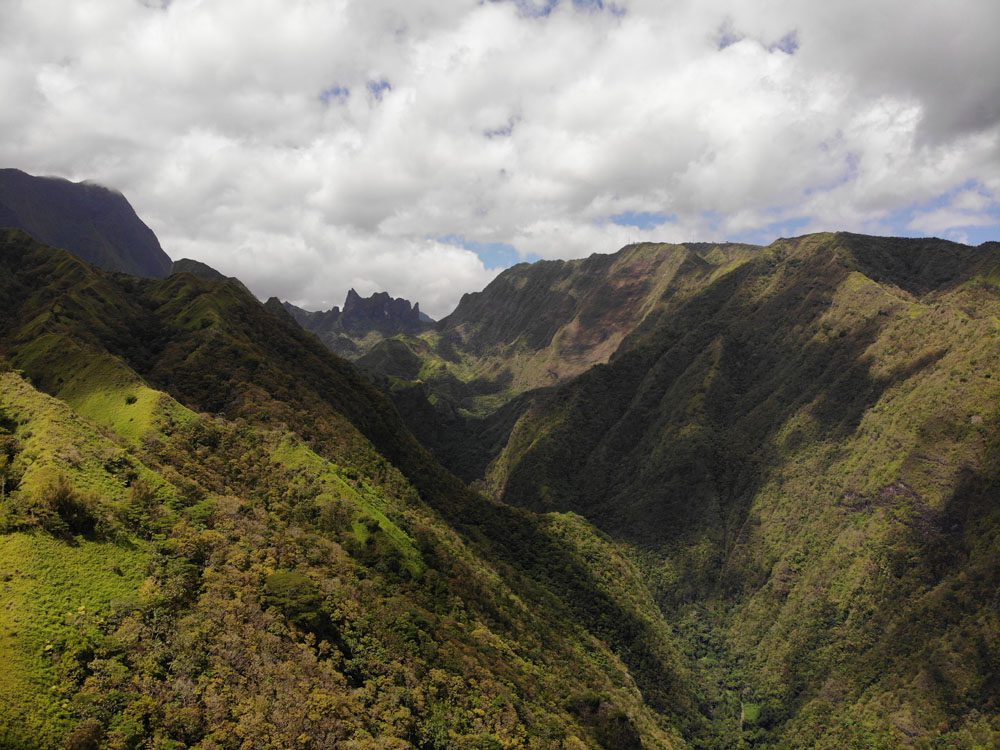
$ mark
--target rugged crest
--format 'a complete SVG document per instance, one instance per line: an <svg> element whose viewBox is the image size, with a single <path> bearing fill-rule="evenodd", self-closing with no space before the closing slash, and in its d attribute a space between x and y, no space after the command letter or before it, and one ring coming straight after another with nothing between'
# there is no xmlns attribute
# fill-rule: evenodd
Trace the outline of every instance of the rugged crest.
<svg viewBox="0 0 1000 750"><path fill-rule="evenodd" d="M778 747L920 747L933 740L949 747L972 747L998 738L995 638L1000 565L998 448L1000 442L1000 257L995 242L975 248L944 241L823 234L779 241L763 248L701 245L645 247L652 259L609 348L564 345L581 331L597 337L596 327L576 327L587 308L625 287L621 271L635 261L636 248L584 261L514 267L480 295L470 295L432 334L381 344L360 363L385 374L395 401L418 436L447 464L504 501L543 511L571 511L594 522L639 560L669 620L679 623L692 651L719 669L715 711L722 747L742 741ZM506 352L507 375L484 383L480 374L498 366ZM554 385L538 389L540 357ZM583 352L593 367L573 360Z"/></svg>
<svg viewBox="0 0 1000 750"><path fill-rule="evenodd" d="M315 333L331 351L351 359L356 358L385 338L400 334L414 334L426 329L432 321L420 312L418 303L413 304L402 298L394 298L385 292L374 293L367 299L363 298L352 288L348 293L342 310L336 306L327 311L317 312L306 311L285 301L284 307L305 330Z"/></svg>

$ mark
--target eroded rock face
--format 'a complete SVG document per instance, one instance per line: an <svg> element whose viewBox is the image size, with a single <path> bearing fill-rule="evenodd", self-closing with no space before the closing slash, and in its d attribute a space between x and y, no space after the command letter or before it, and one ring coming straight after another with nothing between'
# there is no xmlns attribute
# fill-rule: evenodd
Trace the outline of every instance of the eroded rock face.
<svg viewBox="0 0 1000 750"><path fill-rule="evenodd" d="M347 294L341 318L342 325L348 330L359 331L379 330L384 333L415 332L423 326L418 303L412 305L408 300L401 298L394 298L385 292L374 293L367 299L361 298L353 288Z"/></svg>
<svg viewBox="0 0 1000 750"><path fill-rule="evenodd" d="M403 333L410 334L420 333L435 322L419 310L419 303L411 304L407 299L394 298L385 292L375 293L364 299L352 288L348 293L342 310L337 305L326 311L308 311L286 302L282 305L301 327L316 334L329 349L342 356L352 359L359 357L384 338Z"/></svg>

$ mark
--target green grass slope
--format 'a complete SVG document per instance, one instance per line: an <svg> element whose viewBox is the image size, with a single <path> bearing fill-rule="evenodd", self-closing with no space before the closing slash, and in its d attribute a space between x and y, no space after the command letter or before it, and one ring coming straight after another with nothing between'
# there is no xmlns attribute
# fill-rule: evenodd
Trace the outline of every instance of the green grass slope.
<svg viewBox="0 0 1000 750"><path fill-rule="evenodd" d="M0 372L0 439L7 447L3 469L4 489L0 503L0 564L4 605L0 610L0 745L12 747L56 746L73 724L64 677L70 660L85 652L95 635L96 621L136 600L150 551L143 542L127 535L102 533L127 506L130 485L141 481L170 498L173 488L134 456L129 446L100 431L63 402L36 391L15 372ZM56 494L61 480L86 508L50 508L45 501Z"/></svg>

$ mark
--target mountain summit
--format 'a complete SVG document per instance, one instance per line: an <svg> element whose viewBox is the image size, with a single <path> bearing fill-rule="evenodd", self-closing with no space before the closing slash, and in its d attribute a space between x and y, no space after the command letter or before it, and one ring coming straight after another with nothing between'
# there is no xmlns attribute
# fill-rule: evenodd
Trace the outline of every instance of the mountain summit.
<svg viewBox="0 0 1000 750"><path fill-rule="evenodd" d="M67 250L86 261L106 270L117 271L150 278L164 278L170 275L172 263L152 231L136 214L133 208L122 194L90 182L75 183L61 178L33 176L16 169L0 169L0 227L20 228L45 244Z"/></svg>
<svg viewBox="0 0 1000 750"><path fill-rule="evenodd" d="M353 359L363 354L383 339L399 334L416 334L426 329L434 321L421 312L418 303L411 304L407 299L394 298L385 292L376 292L364 299L353 288L348 291L342 310L336 306L326 311L308 311L286 302L284 307L301 327L316 334L328 348L340 355Z"/></svg>

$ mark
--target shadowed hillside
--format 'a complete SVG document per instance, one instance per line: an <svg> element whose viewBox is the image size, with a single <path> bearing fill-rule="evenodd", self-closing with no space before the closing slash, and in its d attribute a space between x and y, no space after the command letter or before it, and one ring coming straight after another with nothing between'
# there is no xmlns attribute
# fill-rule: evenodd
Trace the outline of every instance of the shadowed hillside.
<svg viewBox="0 0 1000 750"><path fill-rule="evenodd" d="M997 738L997 572L1000 559L996 446L1000 440L1000 256L995 242L976 248L943 241L823 234L776 242L765 248L700 245L642 247L645 262L629 288L621 272L636 262L636 248L572 263L516 266L438 325L438 335L454 344L445 365L430 336L385 343L361 361L379 373L416 434L447 464L504 501L536 510L580 513L603 529L641 566L668 620L676 623L707 679L717 681L711 708L720 748L737 742L776 747L925 747L986 747ZM548 387L529 389L542 355L557 373L564 353L568 372L581 365L580 352L593 365ZM497 352L507 352L508 377L490 390L474 373L498 367ZM580 344L611 332L616 336L612 352ZM641 290L602 309L611 288ZM559 348L572 331L578 345Z"/></svg>
<svg viewBox="0 0 1000 750"><path fill-rule="evenodd" d="M121 194L93 183L73 183L64 179L32 176L15 169L0 169L0 227L23 229L44 244L65 249L100 268L154 278L164 278L171 273L171 260L161 248L156 236L136 215L130 204Z"/></svg>

